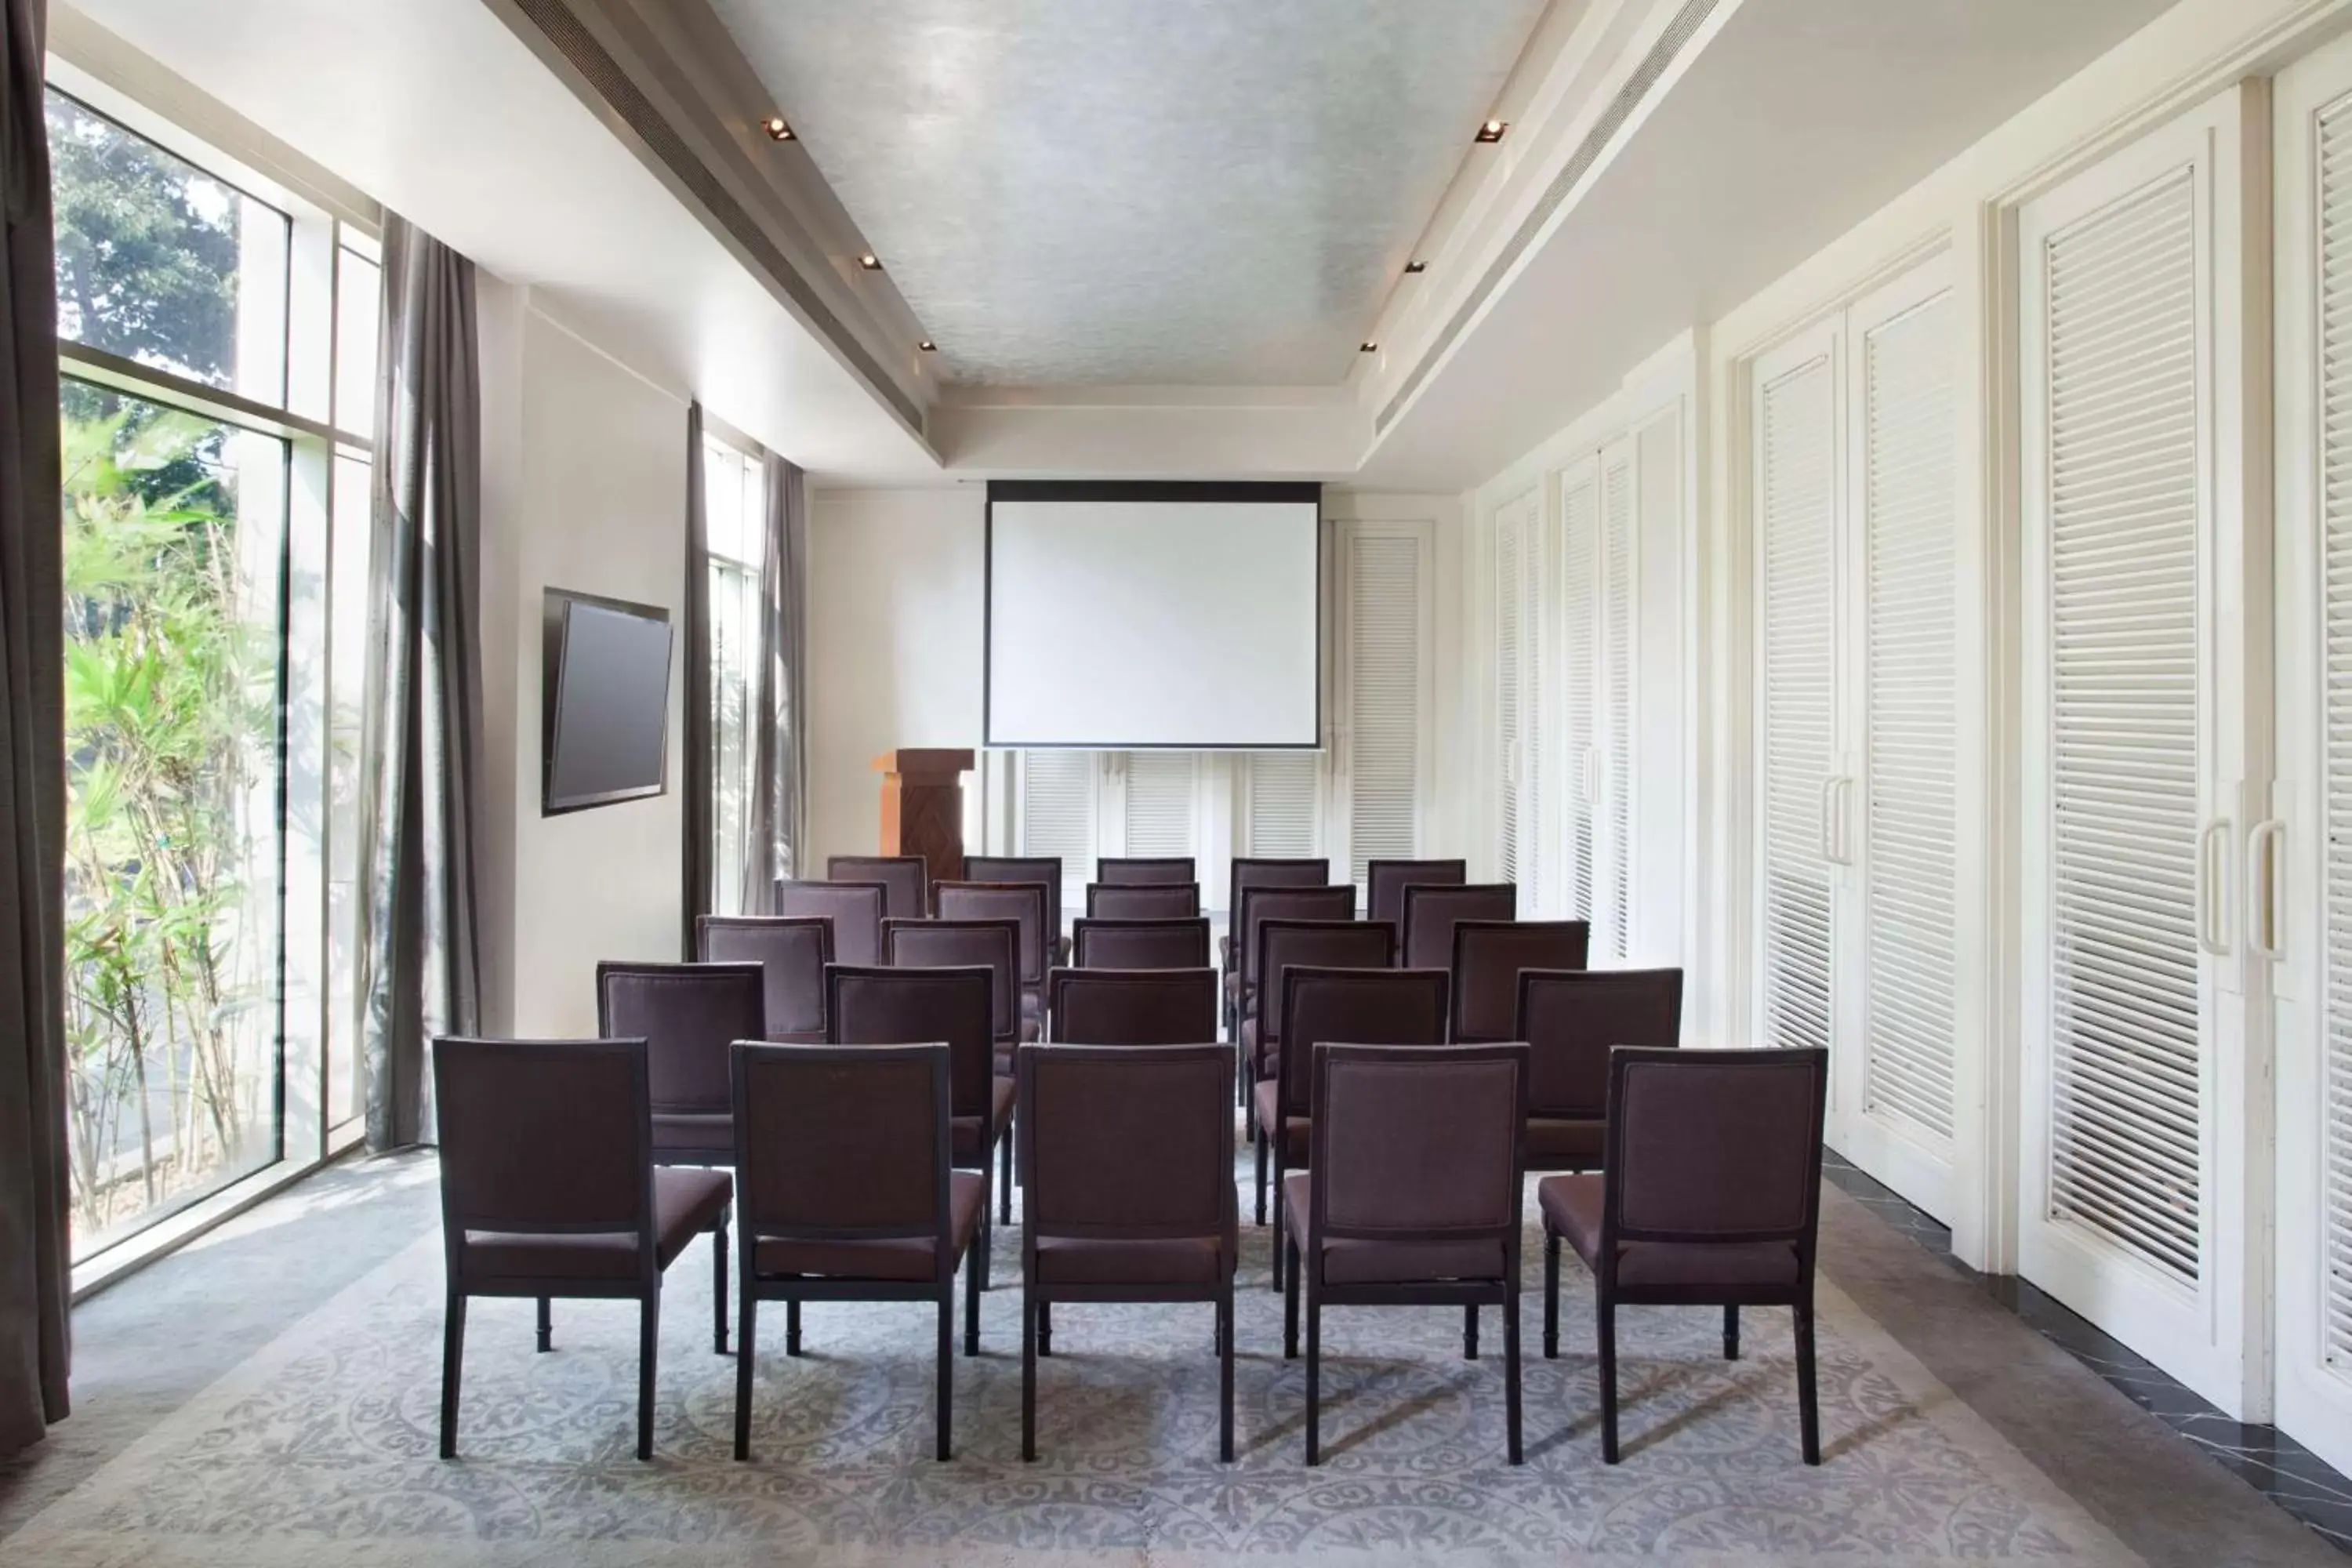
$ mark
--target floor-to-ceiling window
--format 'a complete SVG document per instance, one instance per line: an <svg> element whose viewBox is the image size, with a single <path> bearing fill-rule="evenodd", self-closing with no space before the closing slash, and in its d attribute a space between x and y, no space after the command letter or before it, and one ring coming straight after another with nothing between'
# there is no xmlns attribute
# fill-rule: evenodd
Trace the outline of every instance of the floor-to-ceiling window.
<svg viewBox="0 0 2352 1568"><path fill-rule="evenodd" d="M706 435L703 450L710 637L711 776L714 795L711 822L715 913L744 913L747 900L746 866L751 858L750 832L759 776L757 765L756 679L761 650L761 585L764 554L766 502L763 464L757 456L721 438Z"/></svg>
<svg viewBox="0 0 2352 1568"><path fill-rule="evenodd" d="M82 1261L284 1158L316 1159L359 1107L351 974L350 843L365 558L378 289L372 238L78 77L49 93L60 335L68 777L66 967L71 1067L68 1101L75 1258Z"/></svg>

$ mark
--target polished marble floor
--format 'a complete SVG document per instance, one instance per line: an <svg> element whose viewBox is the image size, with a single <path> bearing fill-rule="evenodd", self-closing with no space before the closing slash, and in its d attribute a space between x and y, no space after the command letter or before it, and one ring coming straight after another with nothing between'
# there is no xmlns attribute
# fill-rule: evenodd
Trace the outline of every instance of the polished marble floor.
<svg viewBox="0 0 2352 1568"><path fill-rule="evenodd" d="M2273 1426L2234 1421L2149 1362L2035 1287L2014 1276L1983 1276L1951 1257L1951 1231L1833 1152L1824 1150L1824 1177L1891 1226L1938 1257L2142 1408L2339 1549L2352 1553L2352 1480Z"/></svg>

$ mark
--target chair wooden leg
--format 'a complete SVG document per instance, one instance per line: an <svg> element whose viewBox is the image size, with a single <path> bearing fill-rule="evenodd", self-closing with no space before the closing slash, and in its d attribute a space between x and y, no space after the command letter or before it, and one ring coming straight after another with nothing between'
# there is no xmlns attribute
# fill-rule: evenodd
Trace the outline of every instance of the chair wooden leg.
<svg viewBox="0 0 2352 1568"><path fill-rule="evenodd" d="M1313 1290L1309 1287L1305 1306L1307 1324L1306 1365L1306 1464L1311 1468L1319 1466L1319 1345L1320 1305Z"/></svg>
<svg viewBox="0 0 2352 1568"><path fill-rule="evenodd" d="M1039 1303L1037 1321L1037 1353L1042 1358L1049 1358L1052 1354L1052 1323L1051 1302L1049 1299Z"/></svg>
<svg viewBox="0 0 2352 1568"><path fill-rule="evenodd" d="M729 1224L723 1213L713 1232L713 1333L714 1353L723 1356L728 1353L728 1335L727 1321Z"/></svg>
<svg viewBox="0 0 2352 1568"><path fill-rule="evenodd" d="M1284 1310L1284 1359L1288 1360L1297 1359L1298 1352L1298 1259L1294 1257L1287 1260L1290 1267L1283 1273Z"/></svg>
<svg viewBox="0 0 2352 1568"><path fill-rule="evenodd" d="M964 1271L964 1355L976 1358L980 1350L979 1317L981 1293L976 1260L967 1256Z"/></svg>
<svg viewBox="0 0 2352 1568"><path fill-rule="evenodd" d="M1602 1445L1604 1464L1615 1465L1619 1458L1614 1304L1603 1296L1595 1302L1602 1426Z"/></svg>
<svg viewBox="0 0 2352 1568"><path fill-rule="evenodd" d="M551 1352L551 1300L542 1295L536 1301L536 1353L546 1353Z"/></svg>
<svg viewBox="0 0 2352 1568"><path fill-rule="evenodd" d="M439 1457L445 1460L456 1458L456 1438L462 1373L462 1357L466 1316L466 1297L454 1288L448 1291L445 1311L445 1336L443 1380L439 1430Z"/></svg>
<svg viewBox="0 0 2352 1568"><path fill-rule="evenodd" d="M1479 1308L1475 1303L1466 1304L1464 1310L1464 1359L1474 1362L1478 1359Z"/></svg>
<svg viewBox="0 0 2352 1568"><path fill-rule="evenodd" d="M740 1463L750 1459L750 1436L754 1373L756 1322L756 1300L746 1279L738 1306L737 1368L736 1382L733 1458Z"/></svg>
<svg viewBox="0 0 2352 1568"><path fill-rule="evenodd" d="M1286 1173L1286 1151L1283 1145L1286 1138L1286 1129L1268 1133L1267 1137L1276 1144L1273 1153L1272 1187L1272 1234L1270 1289L1278 1290L1284 1288L1285 1270L1288 1260L1286 1246L1285 1206L1283 1200L1284 1178Z"/></svg>
<svg viewBox="0 0 2352 1568"><path fill-rule="evenodd" d="M1740 1327L1739 1310L1738 1304L1727 1304L1724 1309L1723 1341L1724 1358L1727 1361L1738 1361L1740 1352Z"/></svg>
<svg viewBox="0 0 2352 1568"><path fill-rule="evenodd" d="M1812 1301L1808 1298L1799 1302L1794 1310L1795 1347L1801 1424L1801 1436L1803 1462L1811 1467L1821 1463L1815 1366L1815 1331Z"/></svg>
<svg viewBox="0 0 2352 1568"><path fill-rule="evenodd" d="M641 1302L639 1388L637 1424L637 1457L642 1462L652 1458L659 1304L657 1288Z"/></svg>
<svg viewBox="0 0 2352 1568"><path fill-rule="evenodd" d="M984 1184L978 1228L973 1245L981 1289L986 1290L992 1288L993 1212L986 1198ZM988 1162L984 1156L980 1165L985 1178Z"/></svg>
<svg viewBox="0 0 2352 1568"><path fill-rule="evenodd" d="M1267 1223L1268 1163L1269 1155L1267 1142L1264 1138L1254 1138L1255 1184L1255 1224L1262 1227ZM1254 1130L1255 1125L1255 1114L1247 1116L1245 1124Z"/></svg>
<svg viewBox="0 0 2352 1568"><path fill-rule="evenodd" d="M1035 1404L1038 1307L1034 1286L1032 1282L1024 1289L1022 1346L1023 1362L1021 1421L1022 1425L1022 1458L1024 1463L1035 1460Z"/></svg>
<svg viewBox="0 0 2352 1568"><path fill-rule="evenodd" d="M785 1352L787 1356L796 1358L802 1355L802 1303L797 1300L789 1300L786 1303L786 1335Z"/></svg>
<svg viewBox="0 0 2352 1568"><path fill-rule="evenodd" d="M1009 1128L1001 1140L999 1222L1009 1226L1012 1222L1012 1212L1013 1180L1013 1151L1012 1136Z"/></svg>
<svg viewBox="0 0 2352 1568"><path fill-rule="evenodd" d="M1220 1360L1220 1461L1230 1464L1234 1458L1234 1288L1229 1276L1224 1283L1217 1303L1218 1348Z"/></svg>
<svg viewBox="0 0 2352 1568"><path fill-rule="evenodd" d="M1558 1355L1559 1297L1561 1239L1547 1230L1545 1240L1545 1274L1542 1352L1545 1359L1556 1359Z"/></svg>
<svg viewBox="0 0 2352 1568"><path fill-rule="evenodd" d="M1519 1295L1515 1288L1507 1292L1503 1305L1507 1387L1506 1392L1507 1453L1508 1463L1515 1466L1523 1463L1521 1381L1519 1331Z"/></svg>
<svg viewBox="0 0 2352 1568"><path fill-rule="evenodd" d="M952 1371L955 1309L952 1292L950 1289L942 1290L938 1305L938 1322L936 1410L936 1458L942 1463L951 1458Z"/></svg>

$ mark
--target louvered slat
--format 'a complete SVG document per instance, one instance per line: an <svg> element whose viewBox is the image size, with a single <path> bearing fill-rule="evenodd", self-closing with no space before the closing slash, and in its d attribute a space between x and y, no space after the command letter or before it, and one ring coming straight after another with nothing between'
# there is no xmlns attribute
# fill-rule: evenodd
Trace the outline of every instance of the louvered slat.
<svg viewBox="0 0 2352 1568"><path fill-rule="evenodd" d="M1595 714L1598 702L1600 512L1598 472L1588 463L1563 483L1562 506L1561 710L1566 742L1566 879L1568 889L1567 918L1592 920L1595 908L1596 809L1587 762L1597 743Z"/></svg>
<svg viewBox="0 0 2352 1568"><path fill-rule="evenodd" d="M2352 101L2340 101L2318 117L2315 189L2318 242L2320 523L2322 527L2325 676L2323 765L2326 830L2325 919L2323 1227L2324 1267L2323 1355L2338 1371L2352 1368Z"/></svg>
<svg viewBox="0 0 2352 1568"><path fill-rule="evenodd" d="M1065 868L1092 866L1095 852L1097 754L1090 752L1043 750L1024 752L1021 800L1023 855L1061 857Z"/></svg>
<svg viewBox="0 0 2352 1568"><path fill-rule="evenodd" d="M1264 857L1311 857L1318 852L1318 824L1317 805L1319 778L1318 757L1310 752L1250 752L1245 768L1250 855Z"/></svg>
<svg viewBox="0 0 2352 1568"><path fill-rule="evenodd" d="M1523 502L1516 502L1497 512L1496 536L1496 645L1497 823L1497 861L1501 880L1517 881L1521 866L1519 799L1522 730L1521 703L1521 563L1530 521Z"/></svg>
<svg viewBox="0 0 2352 1568"><path fill-rule="evenodd" d="M1821 796L1832 767L1834 637L1832 542L1833 400L1831 362L1818 357L1765 384L1759 398L1759 510L1763 546L1763 1021L1766 1042L1774 1046L1827 1047L1830 1014L1830 884L1821 846Z"/></svg>
<svg viewBox="0 0 2352 1568"><path fill-rule="evenodd" d="M1865 1113L1913 1125L1941 1140L1952 1132L1955 885L1954 859L1955 604L1954 436L1949 296L1940 296L1865 333L1862 343L1863 471L1866 561L1866 841L1864 858L1864 1100Z"/></svg>
<svg viewBox="0 0 2352 1568"><path fill-rule="evenodd" d="M2045 242L2053 838L2050 1195L2053 1215L2093 1231L2187 1282L2199 1278L2201 1240L2200 996L2194 916L2198 812L2198 286L2193 176L2185 169L2054 234Z"/></svg>
<svg viewBox="0 0 2352 1568"><path fill-rule="evenodd" d="M1349 551L1348 763L1351 879L1360 887L1367 884L1366 862L1374 858L1410 858L1416 853L1421 718L1421 544L1413 536L1359 534Z"/></svg>
<svg viewBox="0 0 2352 1568"><path fill-rule="evenodd" d="M1189 752L1134 752L1128 755L1124 811L1125 853L1129 856L1187 856L1195 854L1194 815L1196 755Z"/></svg>
<svg viewBox="0 0 2352 1568"><path fill-rule="evenodd" d="M1595 910L1601 951L1619 959L1628 956L1631 917L1633 648L1633 491L1631 442L1605 460L1602 476L1601 577L1603 592L1601 617L1604 644L1601 710L1602 790L1605 811L1608 878Z"/></svg>

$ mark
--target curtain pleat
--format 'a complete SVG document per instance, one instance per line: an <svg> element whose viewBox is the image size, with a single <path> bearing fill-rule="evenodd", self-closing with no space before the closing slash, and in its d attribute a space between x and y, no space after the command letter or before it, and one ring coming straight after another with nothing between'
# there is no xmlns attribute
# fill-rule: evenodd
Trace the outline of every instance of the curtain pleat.
<svg viewBox="0 0 2352 1568"><path fill-rule="evenodd" d="M69 1305L63 952L64 821L62 535L58 353L49 167L43 110L46 0L6 0L0 60L0 181L5 181L5 255L0 255L0 1456L34 1443L68 1413Z"/></svg>
<svg viewBox="0 0 2352 1568"><path fill-rule="evenodd" d="M434 1139L428 1048L434 1036L472 1033L477 1026L480 979L475 872L482 742L479 654L480 419L474 269L470 261L389 213L383 237L384 313L376 419L361 830L368 1145L380 1151Z"/></svg>
<svg viewBox="0 0 2352 1568"><path fill-rule="evenodd" d="M684 615L686 645L683 834L681 910L682 920L681 957L694 959L697 918L714 911L716 868L714 837L716 778L712 701L712 646L703 410L698 401L688 408Z"/></svg>
<svg viewBox="0 0 2352 1568"><path fill-rule="evenodd" d="M754 795L742 890L747 910L771 910L775 879L797 875L797 853L804 839L806 762L801 732L804 719L805 482L798 467L771 454L764 462L766 507L760 605L760 649L751 710L756 717Z"/></svg>

